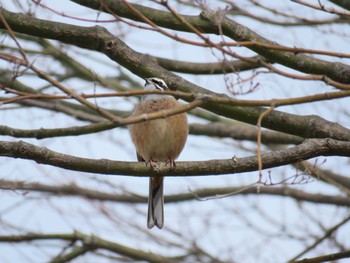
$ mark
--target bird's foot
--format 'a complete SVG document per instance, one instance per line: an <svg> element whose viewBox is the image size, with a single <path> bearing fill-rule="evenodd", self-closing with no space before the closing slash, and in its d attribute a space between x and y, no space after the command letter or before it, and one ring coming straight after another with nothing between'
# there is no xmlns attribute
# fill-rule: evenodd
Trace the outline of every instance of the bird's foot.
<svg viewBox="0 0 350 263"><path fill-rule="evenodd" d="M158 162L153 160L150 160L146 162L146 166L148 167L148 166L152 168L153 170L157 171L159 170L159 166Z"/></svg>
<svg viewBox="0 0 350 263"><path fill-rule="evenodd" d="M165 162L165 166L167 166L169 164L171 168L172 168L176 167L175 160L169 159Z"/></svg>

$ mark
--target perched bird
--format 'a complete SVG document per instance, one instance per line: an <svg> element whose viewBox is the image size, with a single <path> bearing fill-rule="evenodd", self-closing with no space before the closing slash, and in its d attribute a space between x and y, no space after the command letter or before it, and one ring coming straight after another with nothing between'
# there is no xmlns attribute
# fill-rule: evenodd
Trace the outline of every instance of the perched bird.
<svg viewBox="0 0 350 263"><path fill-rule="evenodd" d="M136 148L138 161L142 161L149 165L154 169L157 167L157 162L164 162L174 167L175 161L184 147L188 133L188 125L186 113L181 113L170 117L152 120L129 125L129 131L133 142ZM161 229L164 224L164 205L163 184L164 178L160 176L150 177L149 185L148 216L147 225L149 229L155 225ZM132 116L134 116L166 110L178 107L180 104L173 96L160 94L148 94L143 96L140 102L134 110ZM144 88L146 90L169 90L165 82L161 79L153 77L147 78Z"/></svg>

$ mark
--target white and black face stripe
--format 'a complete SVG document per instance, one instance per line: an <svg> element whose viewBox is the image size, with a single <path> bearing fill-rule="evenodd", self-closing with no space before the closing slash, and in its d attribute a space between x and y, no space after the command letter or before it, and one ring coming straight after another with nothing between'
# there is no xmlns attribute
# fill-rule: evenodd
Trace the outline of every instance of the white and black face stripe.
<svg viewBox="0 0 350 263"><path fill-rule="evenodd" d="M170 90L164 81L164 80L154 77L149 78L145 79L146 83L145 84L144 90L150 91L154 90L152 91L158 90L163 91ZM141 101L151 100L155 100L167 98L172 98L172 96L171 95L159 94L145 94L144 96L143 94Z"/></svg>
<svg viewBox="0 0 350 263"><path fill-rule="evenodd" d="M169 90L169 89L164 81L164 80L157 78L153 78L155 77L146 79L146 84L144 85L148 85L153 84L156 89L164 91L165 90Z"/></svg>

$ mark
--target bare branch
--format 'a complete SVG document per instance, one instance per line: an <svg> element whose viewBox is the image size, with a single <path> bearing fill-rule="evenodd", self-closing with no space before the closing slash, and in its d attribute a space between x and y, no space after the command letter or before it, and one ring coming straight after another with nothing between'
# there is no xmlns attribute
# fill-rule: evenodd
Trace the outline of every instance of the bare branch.
<svg viewBox="0 0 350 263"><path fill-rule="evenodd" d="M281 64L296 70L306 73L328 76L331 79L340 83L349 84L350 80L345 73L350 71L350 66L340 63L333 63L314 58L301 54L296 54L263 48L258 47L251 47L252 50L265 57L270 61ZM224 17L220 20L220 25L216 25L221 27L225 35L237 41L250 41L262 43L269 45L276 45L275 43L264 38L253 31L228 18ZM204 11L201 15L212 23L216 23L218 14L211 11Z"/></svg>
<svg viewBox="0 0 350 263"><path fill-rule="evenodd" d="M328 262L340 259L349 258L350 258L350 252L349 250L347 251L343 251L341 252L324 255L318 257L310 258L305 258L301 260L290 261L290 263L317 263Z"/></svg>
<svg viewBox="0 0 350 263"><path fill-rule="evenodd" d="M332 7L328 7L324 5L319 1L319 5L310 3L306 1L302 0L292 0L290 1L309 7L318 10L333 14L337 14L341 16L350 16L350 12L349 11L336 9Z"/></svg>
<svg viewBox="0 0 350 263"><path fill-rule="evenodd" d="M60 153L44 148L20 141L18 142L10 142L2 141L0 144L0 156L4 156L32 160L38 163L45 164L71 170L91 173L95 173L117 175L142 176L195 176L225 174L233 174L258 170L258 161L256 156L241 158L236 158L225 160L215 160L195 162L178 162L176 168L163 166L159 168L159 172L155 175L153 170L141 163L114 161L104 159L98 160L76 157ZM263 169L267 169L293 163L323 155L324 156L350 156L350 143L328 139L307 139L302 144L283 150L262 154L261 158L263 165Z"/></svg>
<svg viewBox="0 0 350 263"><path fill-rule="evenodd" d="M94 248L89 245L85 245L81 246L78 246L74 247L72 251L63 255L59 255L54 258L51 261L50 259L50 263L64 263L69 262L74 259L79 257L90 251L94 250Z"/></svg>
<svg viewBox="0 0 350 263"><path fill-rule="evenodd" d="M332 2L337 5L345 9L350 10L350 2L346 0L330 0L330 2Z"/></svg>
<svg viewBox="0 0 350 263"><path fill-rule="evenodd" d="M213 198L220 198L221 195L223 198L232 197L243 195L264 195L289 197L299 201L321 204L336 205L341 206L350 207L350 201L348 197L320 194L312 194L299 190L284 186L278 187L273 187L259 186L259 191L257 191L257 186L246 187L242 186L231 187L222 187L197 189L193 191L165 196L165 203L175 203L189 201L198 201L198 199ZM14 191L24 191L26 194L33 191L45 193L60 197L79 196L94 200L119 202L132 204L137 203L147 203L147 197L133 194L117 194L112 192L100 191L79 186L75 184L53 185L24 181L18 181L0 180L0 189Z"/></svg>
<svg viewBox="0 0 350 263"><path fill-rule="evenodd" d="M0 242L25 242L39 240L53 240L80 241L86 246L75 252L82 252L88 249L92 250L97 249L104 249L123 255L127 256L133 259L145 260L151 262L162 262L166 263L171 262L175 262L170 259L156 255L152 253L143 251L142 250L124 246L120 244L106 240L94 235L87 235L83 233L79 232L75 232L70 234L36 234L32 233L24 235L10 235L6 236L4 235L0 236ZM56 262L63 262L64 258L55 258L59 261ZM73 254L69 256L73 256Z"/></svg>
<svg viewBox="0 0 350 263"><path fill-rule="evenodd" d="M158 76L164 78L170 87L202 96L203 94L210 95L215 94L168 72L157 64L149 57L133 50L120 40L103 28L99 27L88 28L69 25L56 22L45 21L45 31L41 27L41 20L29 17L20 14L16 14L0 9L1 12L13 29L26 32L29 28L31 29L40 27L39 31L33 31L36 35L55 39L93 50L100 50L114 60L140 76ZM307 138L314 137L327 137L345 140L349 140L348 134L348 130L343 127L325 121L318 117L319 120L310 126L309 117L306 118L276 111L273 111L268 119L263 119L262 126L264 127L296 135ZM205 103L204 108L220 115L235 119L255 125L260 115L266 109L260 108L246 107L244 108L221 105L219 107L217 103ZM326 62L337 74L344 72L334 64ZM19 21L24 19L29 23L21 24L15 24ZM327 127L332 127L332 133ZM319 129L313 125L320 125ZM247 33L243 27L242 32ZM345 74L346 76L350 76L350 74ZM284 55L283 58L289 57ZM306 125L305 120L308 120ZM314 63L315 61L309 61Z"/></svg>
<svg viewBox="0 0 350 263"><path fill-rule="evenodd" d="M292 262L299 258L316 247L319 244L325 240L331 235L338 229L348 222L349 222L350 218L350 216L348 216L332 227L327 230L322 237L317 238L314 243L305 248L305 249L290 260L289 262ZM318 262L323 262L321 261L315 261Z"/></svg>

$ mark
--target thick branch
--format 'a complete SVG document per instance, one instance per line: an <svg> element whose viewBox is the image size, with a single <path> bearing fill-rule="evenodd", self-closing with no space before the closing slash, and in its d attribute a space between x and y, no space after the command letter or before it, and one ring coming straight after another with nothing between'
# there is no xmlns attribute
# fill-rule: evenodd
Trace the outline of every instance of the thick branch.
<svg viewBox="0 0 350 263"><path fill-rule="evenodd" d="M255 69L261 67L261 63L258 62L266 59L260 56L250 57L249 60L256 61L256 64L239 60L208 63L197 63L185 61L178 61L169 59L161 58L156 58L158 64L164 68L168 70L182 73L193 74L219 74L235 72L240 72L248 70Z"/></svg>
<svg viewBox="0 0 350 263"><path fill-rule="evenodd" d="M4 156L32 160L41 164L45 164L71 170L92 173L97 173L117 175L144 176L197 176L208 175L231 174L255 171L258 169L258 159L256 156L241 158L235 158L224 160L214 160L194 162L178 162L176 168L172 168L162 165L160 165L158 173L141 163L114 161L103 159L97 160L72 156L60 153L41 147L36 146L22 141L14 142L0 141L0 156ZM320 156L350 156L350 142L345 142L328 139L310 139L304 141L302 144L283 150L262 154L263 169L281 166Z"/></svg>
<svg viewBox="0 0 350 263"><path fill-rule="evenodd" d="M83 6L100 11L102 10L107 13L110 13L122 17L128 18L134 21L144 22L145 21L141 18L126 5L120 0L73 0L71 1ZM141 5L136 4L132 4L133 7L140 12L150 20L154 23L161 27L169 28L180 31L188 31L188 28L171 14L172 13L167 12ZM182 16L195 27L199 28L204 31L210 33L217 33L217 27L209 22L202 19L198 16Z"/></svg>
<svg viewBox="0 0 350 263"><path fill-rule="evenodd" d="M305 73L309 73L321 75L325 75L338 82L345 83L350 83L350 67L341 63L334 63L314 58L306 55L287 52L270 50L265 48L257 47L247 47L271 61L279 63L283 65ZM182 18L194 27L201 30L202 32L219 34L220 31L218 26L222 27L224 34L237 41L254 41L266 44L276 45L276 43L264 38L248 28L241 25L236 22L225 17L223 17L223 13L216 13L209 11L204 11L201 16L191 16L181 15ZM94 9L112 13L122 17L126 17L136 21L145 22L131 10L121 0L107 0L103 1L97 0L74 0L72 1ZM153 22L159 26L176 30L190 32L187 26L174 17L171 13L139 5L133 4L134 7ZM217 21L220 21L221 25L217 25Z"/></svg>
<svg viewBox="0 0 350 263"><path fill-rule="evenodd" d="M237 140L244 140L257 141L258 131L255 127L244 127L237 125L229 125L222 123L212 123L208 124L190 124L190 134L203 135L212 136L222 138L233 138ZM270 131L262 131L261 135L263 144L297 144L302 143L303 139L299 137L291 135L278 132Z"/></svg>
<svg viewBox="0 0 350 263"><path fill-rule="evenodd" d="M320 75L325 75L338 82L348 84L350 83L350 66L338 62L334 63L318 59L302 54L297 54L290 52L285 52L257 46L248 47L269 60L302 72ZM224 34L237 41L250 41L257 42L269 45L275 45L277 44L263 37L246 27L226 17L222 17L218 20L219 13L208 11L202 12L202 16L209 20L211 23L215 24L219 21L218 27L222 28Z"/></svg>
<svg viewBox="0 0 350 263"><path fill-rule="evenodd" d="M193 93L195 96L208 95L217 95L183 79L169 72L160 66L149 56L134 51L118 38L111 34L105 29L98 26L89 28L42 20L20 14L12 13L0 8L0 13L4 16L11 28L20 32L53 39L85 48L94 50L98 50L104 53L112 59L136 74L143 77L156 76L161 77L174 89L178 88L184 91ZM299 116L278 111L272 111L267 118L263 119L262 125L264 127L306 138L332 138L340 140L350 140L349 135L349 130L335 123L329 122L317 116ZM228 105L224 105L213 102L206 102L202 107L223 116L235 119L255 125L259 117L266 109L258 107L242 107ZM0 24L0 28L4 25Z"/></svg>
<svg viewBox="0 0 350 263"><path fill-rule="evenodd" d="M350 2L347 0L328 0L339 6L350 11Z"/></svg>

